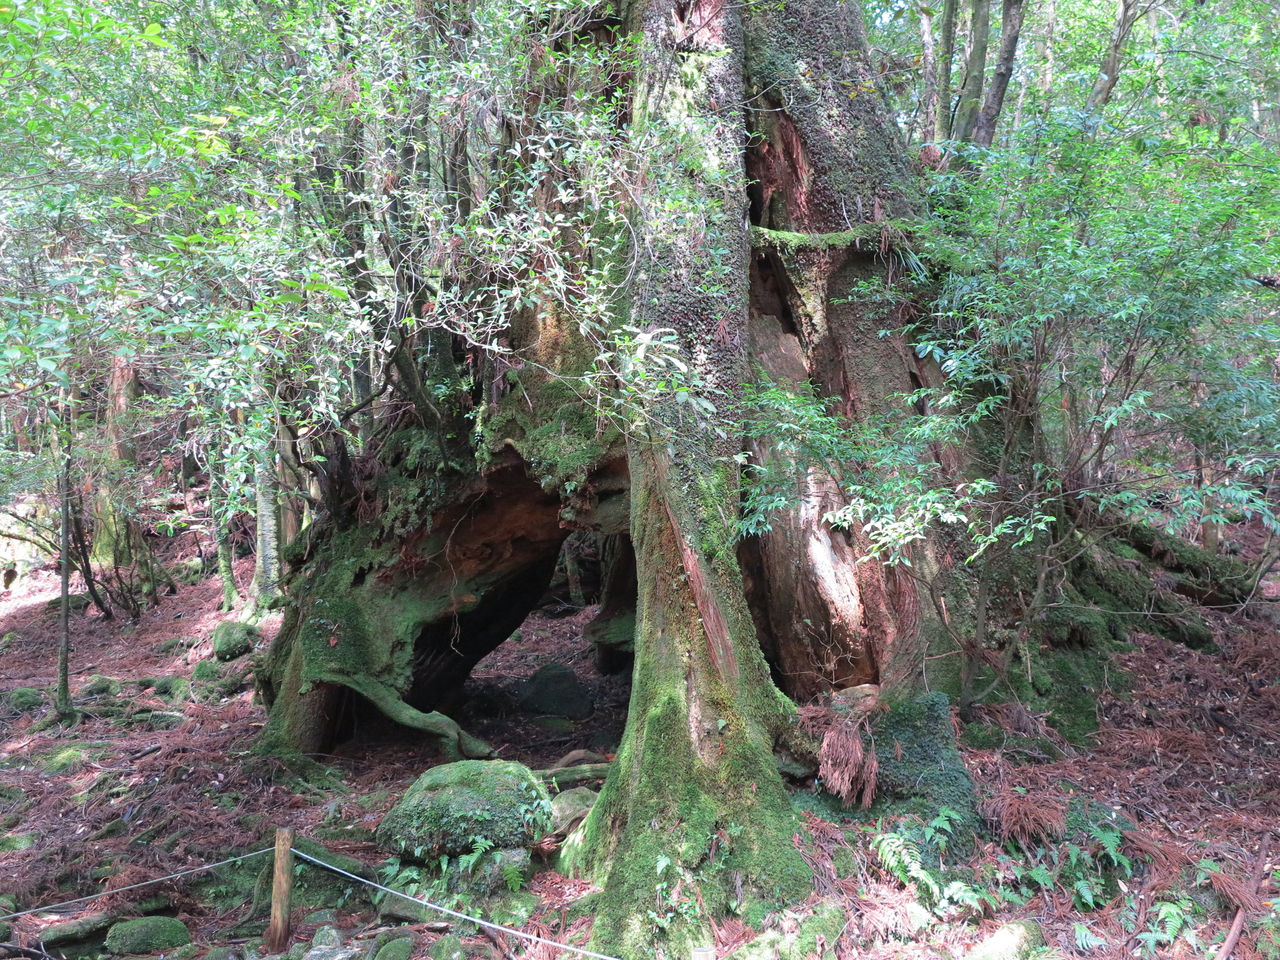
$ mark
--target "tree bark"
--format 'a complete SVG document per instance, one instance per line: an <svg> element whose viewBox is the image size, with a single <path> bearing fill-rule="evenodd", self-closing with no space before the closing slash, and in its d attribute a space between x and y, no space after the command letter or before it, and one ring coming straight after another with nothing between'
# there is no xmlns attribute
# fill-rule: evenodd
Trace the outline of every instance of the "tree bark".
<svg viewBox="0 0 1280 960"><path fill-rule="evenodd" d="M935 116L935 139L943 141L951 138L953 116L951 83L952 79L952 66L955 53L955 40L958 0L944 0L941 27L941 41L938 53L938 77L937 81L938 95L938 105Z"/></svg>
<svg viewBox="0 0 1280 960"><path fill-rule="evenodd" d="M952 136L957 141L969 141L974 131L982 102L990 27L990 0L972 0L971 9L970 48L966 59L964 79L962 84Z"/></svg>
<svg viewBox="0 0 1280 960"><path fill-rule="evenodd" d="M1100 113L1109 101L1119 77L1124 47L1140 11L1139 0L1117 0L1117 10L1115 27L1098 75L1087 99L1085 107L1087 113L1094 114Z"/></svg>
<svg viewBox="0 0 1280 960"><path fill-rule="evenodd" d="M937 128L937 116L942 108L937 75L937 65L933 31L933 16L927 7L921 5L919 15L922 52L921 60L922 80L921 109L920 127L922 134L922 139L927 140L934 135Z"/></svg>
<svg viewBox="0 0 1280 960"><path fill-rule="evenodd" d="M990 148L994 139L995 130L1013 71L1018 43L1022 28L1025 9L1024 0L1003 0L1001 27L1001 45L993 76L974 133L974 141L977 145Z"/></svg>
<svg viewBox="0 0 1280 960"><path fill-rule="evenodd" d="M624 741L599 799L566 854L566 862L603 882L604 891L593 929L593 943L620 955L676 954L713 943L709 923L735 900L803 897L810 874L790 840L798 826L775 765L772 749L792 736L793 708L772 684L758 644L734 553L739 482L734 456L741 447L728 410L745 366L748 262L743 71L746 40L739 6L717 3L652 0L635 11L635 27L643 36L642 70L635 85L631 138L647 154L648 201L637 214L638 260L632 298L632 322L642 329L673 328L692 375L686 386L704 405L715 403L721 436L675 394L660 388L643 398L649 434L630 441L631 521L638 585L634 681Z"/></svg>
<svg viewBox="0 0 1280 960"><path fill-rule="evenodd" d="M861 18L856 7L831 0L807 0L796 15L825 25L824 31L789 31L779 13L762 8L751 15L749 72L753 90L769 108L751 114L758 122L748 160L748 177L754 184L750 354L774 381L801 389L808 382L853 422L890 409L888 397L921 386L913 354L900 338L879 336L894 321L846 292L862 281L883 281L903 224L920 208L902 145L875 86ZM798 699L865 682L913 685L922 657L921 610L914 583L900 571L860 561L867 543L859 531L838 532L823 522L824 515L843 501L838 479L815 467L798 480L798 504L775 517L772 531L744 547L754 612L764 644L786 690ZM802 77L801 63L825 80L818 85ZM868 91L854 99L843 93L851 85ZM766 462L774 455L763 444L757 454Z"/></svg>

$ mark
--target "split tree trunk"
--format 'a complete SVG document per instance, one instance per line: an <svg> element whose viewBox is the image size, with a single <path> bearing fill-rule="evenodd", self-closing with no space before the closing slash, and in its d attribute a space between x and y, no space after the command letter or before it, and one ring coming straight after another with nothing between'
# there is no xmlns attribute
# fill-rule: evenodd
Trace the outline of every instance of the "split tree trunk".
<svg viewBox="0 0 1280 960"><path fill-rule="evenodd" d="M974 142L983 147L990 147L994 140L995 131L1013 70L1025 12L1025 0L1004 0L1002 9L1001 30L1001 44L992 80L979 115L974 133Z"/></svg>
<svg viewBox="0 0 1280 960"><path fill-rule="evenodd" d="M809 382L852 421L891 410L889 397L919 388L921 381L911 349L897 337L880 337L882 328L900 326L902 320L875 312L852 292L860 281L884 280L894 261L894 246L920 206L902 146L876 85L857 6L830 0L806 0L782 10L754 8L749 23L749 73L752 90L766 108L752 112L756 136L746 162L753 191L754 253L751 269L751 356L774 380L800 390ZM860 561L867 543L859 531L839 532L822 521L825 514L845 502L837 479L816 468L798 480L798 504L774 518L772 531L745 547L744 558L751 576L753 605L763 641L789 694L803 700L830 689L870 682L911 686L917 677L921 658L920 605L913 581L894 568ZM773 456L767 446L756 452L764 461ZM813 26L796 30L790 18Z"/></svg>

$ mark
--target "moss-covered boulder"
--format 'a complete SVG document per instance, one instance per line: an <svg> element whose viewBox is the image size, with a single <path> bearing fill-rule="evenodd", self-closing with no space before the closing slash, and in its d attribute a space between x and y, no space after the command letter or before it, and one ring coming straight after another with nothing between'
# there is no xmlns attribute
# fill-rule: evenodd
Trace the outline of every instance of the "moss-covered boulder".
<svg viewBox="0 0 1280 960"><path fill-rule="evenodd" d="M450 856L471 852L479 839L496 848L527 847L545 833L550 825L550 800L544 785L527 767L515 762L468 760L436 766L420 776L398 804L385 816L376 833L380 848L406 858L429 862L442 853Z"/></svg>
<svg viewBox="0 0 1280 960"><path fill-rule="evenodd" d="M256 628L248 624L236 621L224 621L216 626L213 632L212 639L215 657L221 661L230 661L246 655L252 651L260 633Z"/></svg>
<svg viewBox="0 0 1280 960"><path fill-rule="evenodd" d="M565 832L582 819L591 809L598 797L598 792L586 786L578 786L559 793L552 800L552 826L555 831Z"/></svg>
<svg viewBox="0 0 1280 960"><path fill-rule="evenodd" d="M70 612L79 612L84 610L89 606L91 599L87 593L71 593L67 599ZM56 611L60 610L61 604L61 597L56 597L47 602L46 607L50 610Z"/></svg>
<svg viewBox="0 0 1280 960"><path fill-rule="evenodd" d="M1039 925L1031 921L1014 921L1003 925L969 952L964 960L1026 960L1037 955L1046 944L1042 931Z"/></svg>
<svg viewBox="0 0 1280 960"><path fill-rule="evenodd" d="M182 922L173 917L153 916L123 921L115 924L109 929L106 939L106 947L109 952L119 955L141 955L152 954L186 945L191 941L189 930Z"/></svg>
<svg viewBox="0 0 1280 960"><path fill-rule="evenodd" d="M935 692L894 705L873 727L878 764L877 799L893 801L905 813L914 813L929 821L944 807L952 811L958 840L963 833L972 836L979 824L975 790L957 747L946 694Z"/></svg>
<svg viewBox="0 0 1280 960"><path fill-rule="evenodd" d="M408 960L412 954L415 946L415 940L411 937L402 937L390 941L382 945L375 954L374 960Z"/></svg>
<svg viewBox="0 0 1280 960"><path fill-rule="evenodd" d="M221 677L221 672L217 662L210 660L202 660L195 664L192 673L192 678L193 682L208 683L217 682Z"/></svg>
<svg viewBox="0 0 1280 960"><path fill-rule="evenodd" d="M122 685L119 680L101 675L92 675L79 690L80 697L112 697L117 696L121 693Z"/></svg>
<svg viewBox="0 0 1280 960"><path fill-rule="evenodd" d="M521 708L531 713L581 720L590 716L595 710L594 700L589 690L578 678L572 669L563 664L550 663L541 667L523 684L519 698Z"/></svg>
<svg viewBox="0 0 1280 960"><path fill-rule="evenodd" d="M6 699L10 708L20 713L31 712L41 707L44 701L44 697L41 691L33 688L18 687L9 692Z"/></svg>
<svg viewBox="0 0 1280 960"><path fill-rule="evenodd" d="M427 955L433 960L467 960L467 954L460 938L456 936L451 935L443 937L436 941L428 948Z"/></svg>

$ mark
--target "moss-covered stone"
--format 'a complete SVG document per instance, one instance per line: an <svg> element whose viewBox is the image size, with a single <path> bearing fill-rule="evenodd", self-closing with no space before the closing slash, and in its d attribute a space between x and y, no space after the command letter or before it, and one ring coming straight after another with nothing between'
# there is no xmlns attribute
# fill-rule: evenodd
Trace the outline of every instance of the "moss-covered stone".
<svg viewBox="0 0 1280 960"><path fill-rule="evenodd" d="M451 935L443 937L436 941L428 948L427 955L433 960L469 960L460 937Z"/></svg>
<svg viewBox="0 0 1280 960"><path fill-rule="evenodd" d="M67 597L69 609L73 613L84 611L90 605L91 599L87 593L72 593ZM50 610L56 611L60 610L61 602L61 598L57 597L47 602L46 607Z"/></svg>
<svg viewBox="0 0 1280 960"><path fill-rule="evenodd" d="M436 766L422 775L383 820L377 831L378 846L389 852L426 862L440 854L455 855L471 852L479 838L498 848L526 847L546 832L550 824L550 799L542 782L526 767L515 762L470 760Z"/></svg>
<svg viewBox="0 0 1280 960"><path fill-rule="evenodd" d="M552 825L554 830L561 831L578 821L589 812L598 797L598 792L586 786L579 786L563 791L552 798Z"/></svg>
<svg viewBox="0 0 1280 960"><path fill-rule="evenodd" d="M146 955L168 950L188 944L191 940L189 931L185 924L173 917L155 916L123 921L113 925L107 933L106 946L109 952L119 955Z"/></svg>
<svg viewBox="0 0 1280 960"><path fill-rule="evenodd" d="M194 667L192 673L192 680L196 682L206 683L218 681L221 676L221 672L217 662L210 660L200 660Z"/></svg>
<svg viewBox="0 0 1280 960"><path fill-rule="evenodd" d="M8 706L19 713L31 712L41 707L44 702L44 696L41 691L33 688L17 687L7 693Z"/></svg>
<svg viewBox="0 0 1280 960"><path fill-rule="evenodd" d="M153 689L154 693L172 703L181 702L188 698L190 691L190 682L185 677L165 676L157 679Z"/></svg>
<svg viewBox="0 0 1280 960"><path fill-rule="evenodd" d="M379 948L374 956L374 960L409 960L415 946L415 940L410 936L392 940L384 944Z"/></svg>
<svg viewBox="0 0 1280 960"><path fill-rule="evenodd" d="M252 625L237 621L225 621L218 624L213 631L212 639L215 658L221 661L230 661L251 653L261 633Z"/></svg>
<svg viewBox="0 0 1280 960"><path fill-rule="evenodd" d="M979 822L975 791L956 744L948 697L935 691L913 700L897 703L873 727L878 766L877 810L883 810L887 799L893 802L895 812L914 813L929 821L944 807L952 811L958 819L955 827L956 839L960 841L977 833Z"/></svg>
<svg viewBox="0 0 1280 960"><path fill-rule="evenodd" d="M100 675L93 675L83 684L79 691L81 697L91 697L118 696L123 688L119 680Z"/></svg>

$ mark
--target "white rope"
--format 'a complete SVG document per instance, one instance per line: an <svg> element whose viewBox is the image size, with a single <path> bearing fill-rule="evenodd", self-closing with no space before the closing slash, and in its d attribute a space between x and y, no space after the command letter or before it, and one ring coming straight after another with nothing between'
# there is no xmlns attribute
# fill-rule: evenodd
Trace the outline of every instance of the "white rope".
<svg viewBox="0 0 1280 960"><path fill-rule="evenodd" d="M273 851L275 847L271 847L211 864L203 865L166 876L149 880L60 903L1 916L0 921L5 921L32 914L52 911L67 906L88 901L134 889L160 883L164 881L212 869L241 861Z"/></svg>
<svg viewBox="0 0 1280 960"><path fill-rule="evenodd" d="M550 940L510 927L476 918L460 912L409 895L358 876L300 851L295 848L293 852L305 860L338 874L411 902L459 919L466 920L486 928L499 931L534 942L548 945L558 949L570 951L595 960L620 960L618 958Z"/></svg>

